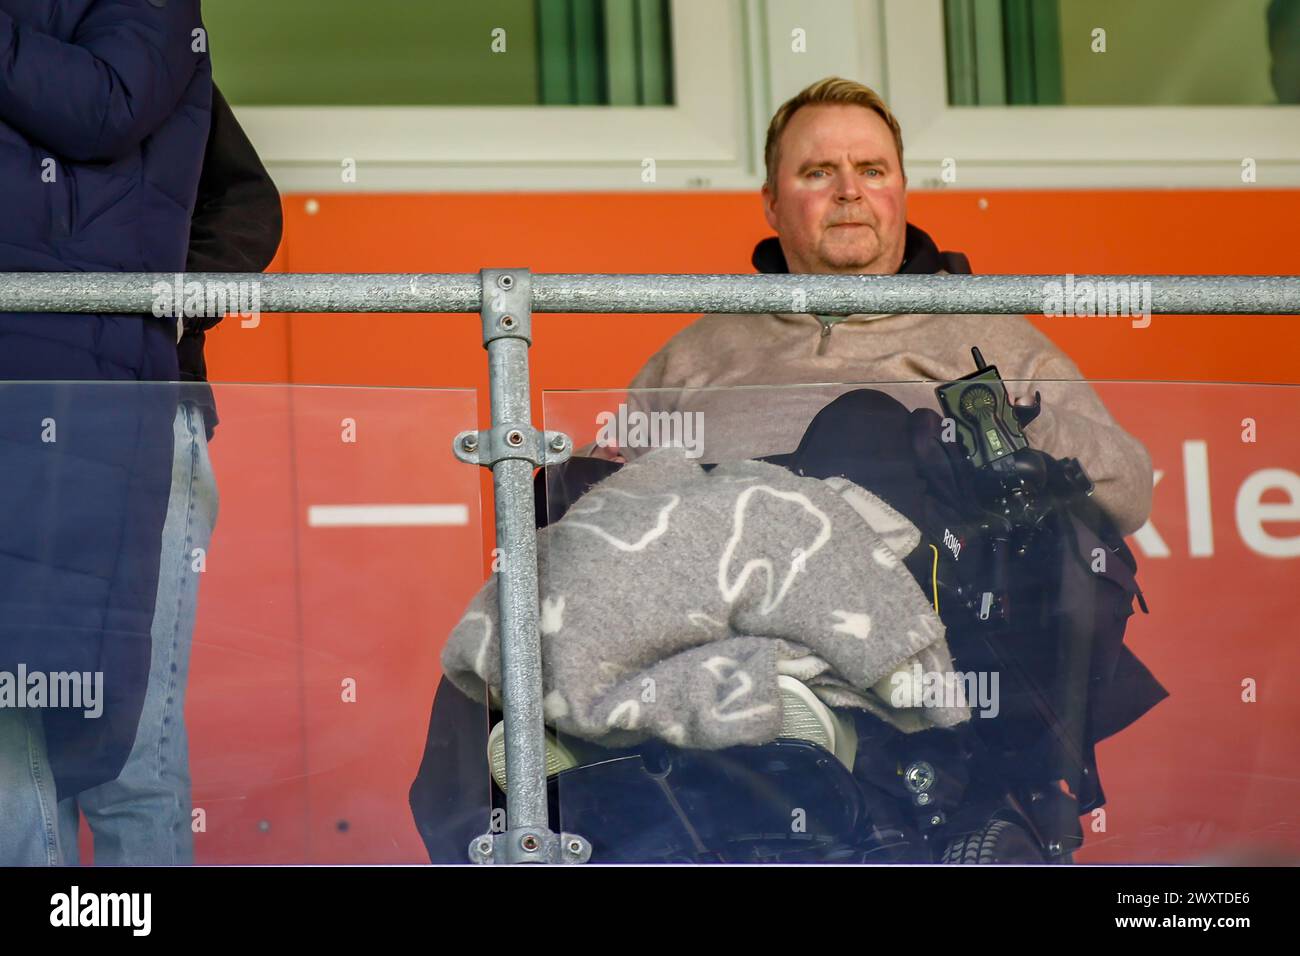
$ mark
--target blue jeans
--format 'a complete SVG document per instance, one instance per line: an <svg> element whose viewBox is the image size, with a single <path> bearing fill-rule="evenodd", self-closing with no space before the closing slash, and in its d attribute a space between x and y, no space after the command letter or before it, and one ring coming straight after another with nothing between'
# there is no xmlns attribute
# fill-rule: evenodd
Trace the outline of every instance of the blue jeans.
<svg viewBox="0 0 1300 956"><path fill-rule="evenodd" d="M56 865L61 861L59 823L56 805L55 784L46 755L42 719L40 711L0 708L0 866Z"/></svg>
<svg viewBox="0 0 1300 956"><path fill-rule="evenodd" d="M183 713L200 577L195 549L202 549L204 561L217 516L219 498L209 457L202 409L183 400L175 417L172 485L163 532L157 600L153 623L151 668L138 731L130 754L119 778L59 802L58 811L62 863L78 864L78 810L85 814L94 838L94 856L96 865L172 865L193 863L188 745Z"/></svg>

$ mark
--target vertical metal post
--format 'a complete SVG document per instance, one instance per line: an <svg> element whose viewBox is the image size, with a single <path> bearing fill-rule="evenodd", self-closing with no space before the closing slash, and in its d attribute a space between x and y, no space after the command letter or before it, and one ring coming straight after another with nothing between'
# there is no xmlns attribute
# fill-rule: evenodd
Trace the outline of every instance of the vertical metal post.
<svg viewBox="0 0 1300 956"><path fill-rule="evenodd" d="M497 546L502 550L498 592L507 779L509 783L507 829L519 837L521 851L541 850L540 838L529 839L527 833L548 830L538 602L536 533L531 460L509 457L492 463ZM524 436L532 432L529 386L528 352L531 342L531 287L529 274L483 270L482 322L489 363L491 419L494 432L508 424L507 447L524 447Z"/></svg>
<svg viewBox="0 0 1300 956"><path fill-rule="evenodd" d="M458 434L455 447L458 458L492 468L497 542L500 553L498 596L507 786L507 832L480 836L470 846L470 857L477 862L584 862L591 850L582 838L565 834L562 839L549 828L543 712L536 525L532 469L568 458L572 445L566 435L536 432L531 423L528 351L531 345L531 277L528 270L481 270L483 339L489 361L491 427L487 432Z"/></svg>

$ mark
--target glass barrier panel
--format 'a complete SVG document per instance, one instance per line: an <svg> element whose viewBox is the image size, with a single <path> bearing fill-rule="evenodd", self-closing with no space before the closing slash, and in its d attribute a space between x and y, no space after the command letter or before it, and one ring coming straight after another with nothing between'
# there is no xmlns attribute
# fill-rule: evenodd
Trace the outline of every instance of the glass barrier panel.
<svg viewBox="0 0 1300 956"><path fill-rule="evenodd" d="M441 650L484 575L479 471L452 457L451 437L477 420L476 394L468 390L96 383L0 384L0 474L5 516L0 527L0 861L8 863L319 864L466 862L469 841L490 826L486 709L442 680ZM47 818L58 796L57 827Z"/></svg>
<svg viewBox="0 0 1300 956"><path fill-rule="evenodd" d="M786 862L1297 863L1300 851L1294 764L1300 757L1300 709L1286 689L1300 658L1291 637L1300 599L1294 584L1300 545L1300 387L1164 383L1002 382L986 377L951 383L920 382L629 391L546 391L544 427L570 434L579 453L537 478L546 502L538 552L553 825L592 841L594 862Z"/></svg>

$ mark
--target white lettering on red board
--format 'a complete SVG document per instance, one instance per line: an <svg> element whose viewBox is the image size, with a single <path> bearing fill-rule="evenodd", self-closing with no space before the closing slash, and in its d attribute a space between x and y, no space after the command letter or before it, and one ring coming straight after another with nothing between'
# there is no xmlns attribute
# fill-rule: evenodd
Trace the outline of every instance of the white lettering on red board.
<svg viewBox="0 0 1300 956"><path fill-rule="evenodd" d="M1300 558L1300 532L1288 535L1274 533L1264 526L1269 522L1300 522L1300 474L1287 469L1274 467L1261 469L1248 475L1237 491L1234 510L1237 531L1246 547L1262 556L1274 558ZM1202 440L1187 440L1182 443L1188 553L1191 557L1210 557L1214 555L1213 518L1207 443ZM1170 557L1172 553L1165 539L1149 519L1133 536L1135 543L1145 556L1152 558ZM1266 493L1276 490L1284 491L1288 500L1280 502L1263 502ZM1158 469L1154 472L1154 483L1158 487L1164 472Z"/></svg>

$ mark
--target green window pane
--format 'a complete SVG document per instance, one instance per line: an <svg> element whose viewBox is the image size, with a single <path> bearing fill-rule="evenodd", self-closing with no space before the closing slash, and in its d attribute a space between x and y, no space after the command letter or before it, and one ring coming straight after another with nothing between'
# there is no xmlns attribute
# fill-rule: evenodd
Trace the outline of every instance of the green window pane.
<svg viewBox="0 0 1300 956"><path fill-rule="evenodd" d="M538 59L541 102L545 104L568 104L576 101L575 75L571 66L574 56L574 39L570 24L571 6L568 2L551 2L539 0L537 7L538 39L540 55Z"/></svg>
<svg viewBox="0 0 1300 956"><path fill-rule="evenodd" d="M947 59L951 104L956 105L1001 105L1007 102L1007 68L1003 47L1004 16L1002 3L982 0L945 0Z"/></svg>
<svg viewBox="0 0 1300 956"><path fill-rule="evenodd" d="M220 0L204 8L217 81L232 102L241 105L398 105L661 105L671 101L671 35L667 0L475 0L471 3L369 0L360 8L350 0Z"/></svg>
<svg viewBox="0 0 1300 956"><path fill-rule="evenodd" d="M635 0L603 0L608 100L612 105L634 105L638 100L638 73L636 37Z"/></svg>
<svg viewBox="0 0 1300 956"><path fill-rule="evenodd" d="M1279 94L1270 86L1269 0L1145 0L1141 2L1102 0L1087 4L1064 0L1061 10L1064 93L1068 105L1130 105L1177 106L1265 105L1279 102ZM1292 34L1289 50L1280 51L1283 59L1300 57L1300 35ZM1093 52L1093 30L1104 29L1106 52ZM1275 9L1297 10L1295 2L1274 3Z"/></svg>
<svg viewBox="0 0 1300 956"><path fill-rule="evenodd" d="M602 11L600 0L541 0L542 3L567 4L571 6L570 25L573 39L571 68L574 74L574 95L572 103L576 105L591 105L606 102L607 92L605 87Z"/></svg>
<svg viewBox="0 0 1300 956"><path fill-rule="evenodd" d="M659 106L672 104L673 100L670 10L668 0L636 0L637 16L637 46L640 86L640 103L644 105Z"/></svg>
<svg viewBox="0 0 1300 956"><path fill-rule="evenodd" d="M541 102L548 105L670 105L672 101L672 64L670 11L668 0L536 0L539 29L539 67Z"/></svg>
<svg viewBox="0 0 1300 956"><path fill-rule="evenodd" d="M205 5L204 18L209 29L216 80L232 103L247 105L522 105L539 103L535 6L524 0L476 0L472 3L432 3L407 0L368 0L360 6L348 0L222 0ZM493 52L494 30L504 30L505 52Z"/></svg>
<svg viewBox="0 0 1300 956"><path fill-rule="evenodd" d="M1206 106L1300 103L1300 0L977 0L944 0L949 98L951 105Z"/></svg>

